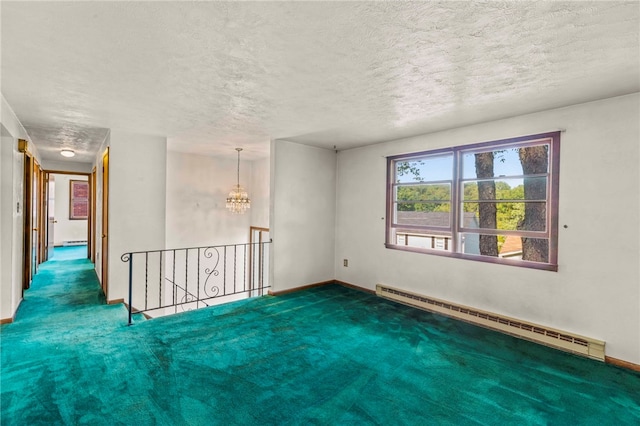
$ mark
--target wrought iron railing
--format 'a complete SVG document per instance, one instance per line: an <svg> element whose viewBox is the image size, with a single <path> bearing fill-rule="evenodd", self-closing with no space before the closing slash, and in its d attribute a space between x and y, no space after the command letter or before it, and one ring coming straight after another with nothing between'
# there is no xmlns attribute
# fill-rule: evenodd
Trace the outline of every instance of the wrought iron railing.
<svg viewBox="0 0 640 426"><path fill-rule="evenodd" d="M165 279L168 283L174 287L174 289L178 294L178 299L183 301L188 302L196 301L198 304L201 303L205 306L211 306L202 300L198 301L198 296L190 292L185 288L166 278ZM179 295L182 294L182 296Z"/></svg>
<svg viewBox="0 0 640 426"><path fill-rule="evenodd" d="M252 243L132 252L123 254L120 259L129 265L129 291L128 295L129 325L134 314L142 313L149 317L160 316L209 306L219 301L228 301L243 297L261 296L269 286L268 277L269 242Z"/></svg>

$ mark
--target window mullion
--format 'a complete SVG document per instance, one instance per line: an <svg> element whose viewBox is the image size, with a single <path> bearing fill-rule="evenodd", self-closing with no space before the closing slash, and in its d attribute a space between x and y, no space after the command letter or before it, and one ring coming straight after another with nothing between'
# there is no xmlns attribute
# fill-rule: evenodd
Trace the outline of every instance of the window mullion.
<svg viewBox="0 0 640 426"><path fill-rule="evenodd" d="M407 186L405 187L416 186L432 185L443 184L447 184L451 182L451 180L427 180L425 181L407 182L403 182L393 183L394 188L395 187L400 187Z"/></svg>
<svg viewBox="0 0 640 426"><path fill-rule="evenodd" d="M489 200L471 199L461 201L461 203L492 203L496 204L505 203L546 203L549 199L501 199Z"/></svg>
<svg viewBox="0 0 640 426"><path fill-rule="evenodd" d="M476 178L478 177L470 178L460 178L460 182L464 183L468 182L487 181L494 181L514 179L534 178L539 177L545 177L547 178L551 175L548 173L534 173L527 175L506 175L496 176L492 178Z"/></svg>
<svg viewBox="0 0 640 426"><path fill-rule="evenodd" d="M405 204L414 204L433 203L450 203L450 200L446 199L426 199L412 200L400 199L396 197L396 201L393 202L396 204L400 203Z"/></svg>
<svg viewBox="0 0 640 426"><path fill-rule="evenodd" d="M460 230L461 233L471 234L475 234L494 235L498 236L502 235L507 236L514 236L545 239L549 239L550 235L548 231L534 231L512 230L499 230L484 228L467 228L461 227Z"/></svg>
<svg viewBox="0 0 640 426"><path fill-rule="evenodd" d="M458 236L460 221L460 212L461 206L459 201L460 199L460 189L461 185L460 180L460 154L459 150L454 150L453 155L453 164L451 196L451 203L450 212L452 216L450 220L451 222L451 253L458 253Z"/></svg>

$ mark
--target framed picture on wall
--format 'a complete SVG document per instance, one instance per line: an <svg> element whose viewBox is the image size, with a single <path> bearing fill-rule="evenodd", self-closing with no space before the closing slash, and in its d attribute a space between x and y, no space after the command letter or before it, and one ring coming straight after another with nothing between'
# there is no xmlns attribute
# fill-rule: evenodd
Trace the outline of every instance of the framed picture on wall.
<svg viewBox="0 0 640 426"><path fill-rule="evenodd" d="M69 220L84 220L88 219L89 209L89 186L88 181L70 180L70 197Z"/></svg>

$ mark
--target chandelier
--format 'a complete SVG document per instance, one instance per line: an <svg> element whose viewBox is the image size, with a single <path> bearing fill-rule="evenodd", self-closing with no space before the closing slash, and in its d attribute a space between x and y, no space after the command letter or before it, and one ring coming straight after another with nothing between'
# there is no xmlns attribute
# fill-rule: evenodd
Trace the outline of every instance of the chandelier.
<svg viewBox="0 0 640 426"><path fill-rule="evenodd" d="M242 186L241 187L239 182L240 168L240 153L242 150L242 148L235 148L238 153L237 168L237 183L230 192L226 200L226 208L230 210L232 213L239 214L243 214L246 210L250 208L250 200L247 193Z"/></svg>

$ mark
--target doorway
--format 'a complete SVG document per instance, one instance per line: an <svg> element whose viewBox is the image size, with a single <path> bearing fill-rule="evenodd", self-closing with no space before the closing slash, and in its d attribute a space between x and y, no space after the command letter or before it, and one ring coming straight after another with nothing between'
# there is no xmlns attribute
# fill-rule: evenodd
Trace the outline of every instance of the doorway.
<svg viewBox="0 0 640 426"><path fill-rule="evenodd" d="M48 215L47 244L47 250L50 259L58 249L81 246L88 246L89 241L89 225L88 227L90 204L90 182L88 173L79 173L51 171L47 173L48 189L48 205L46 210ZM88 258L90 254L86 253L84 257Z"/></svg>

